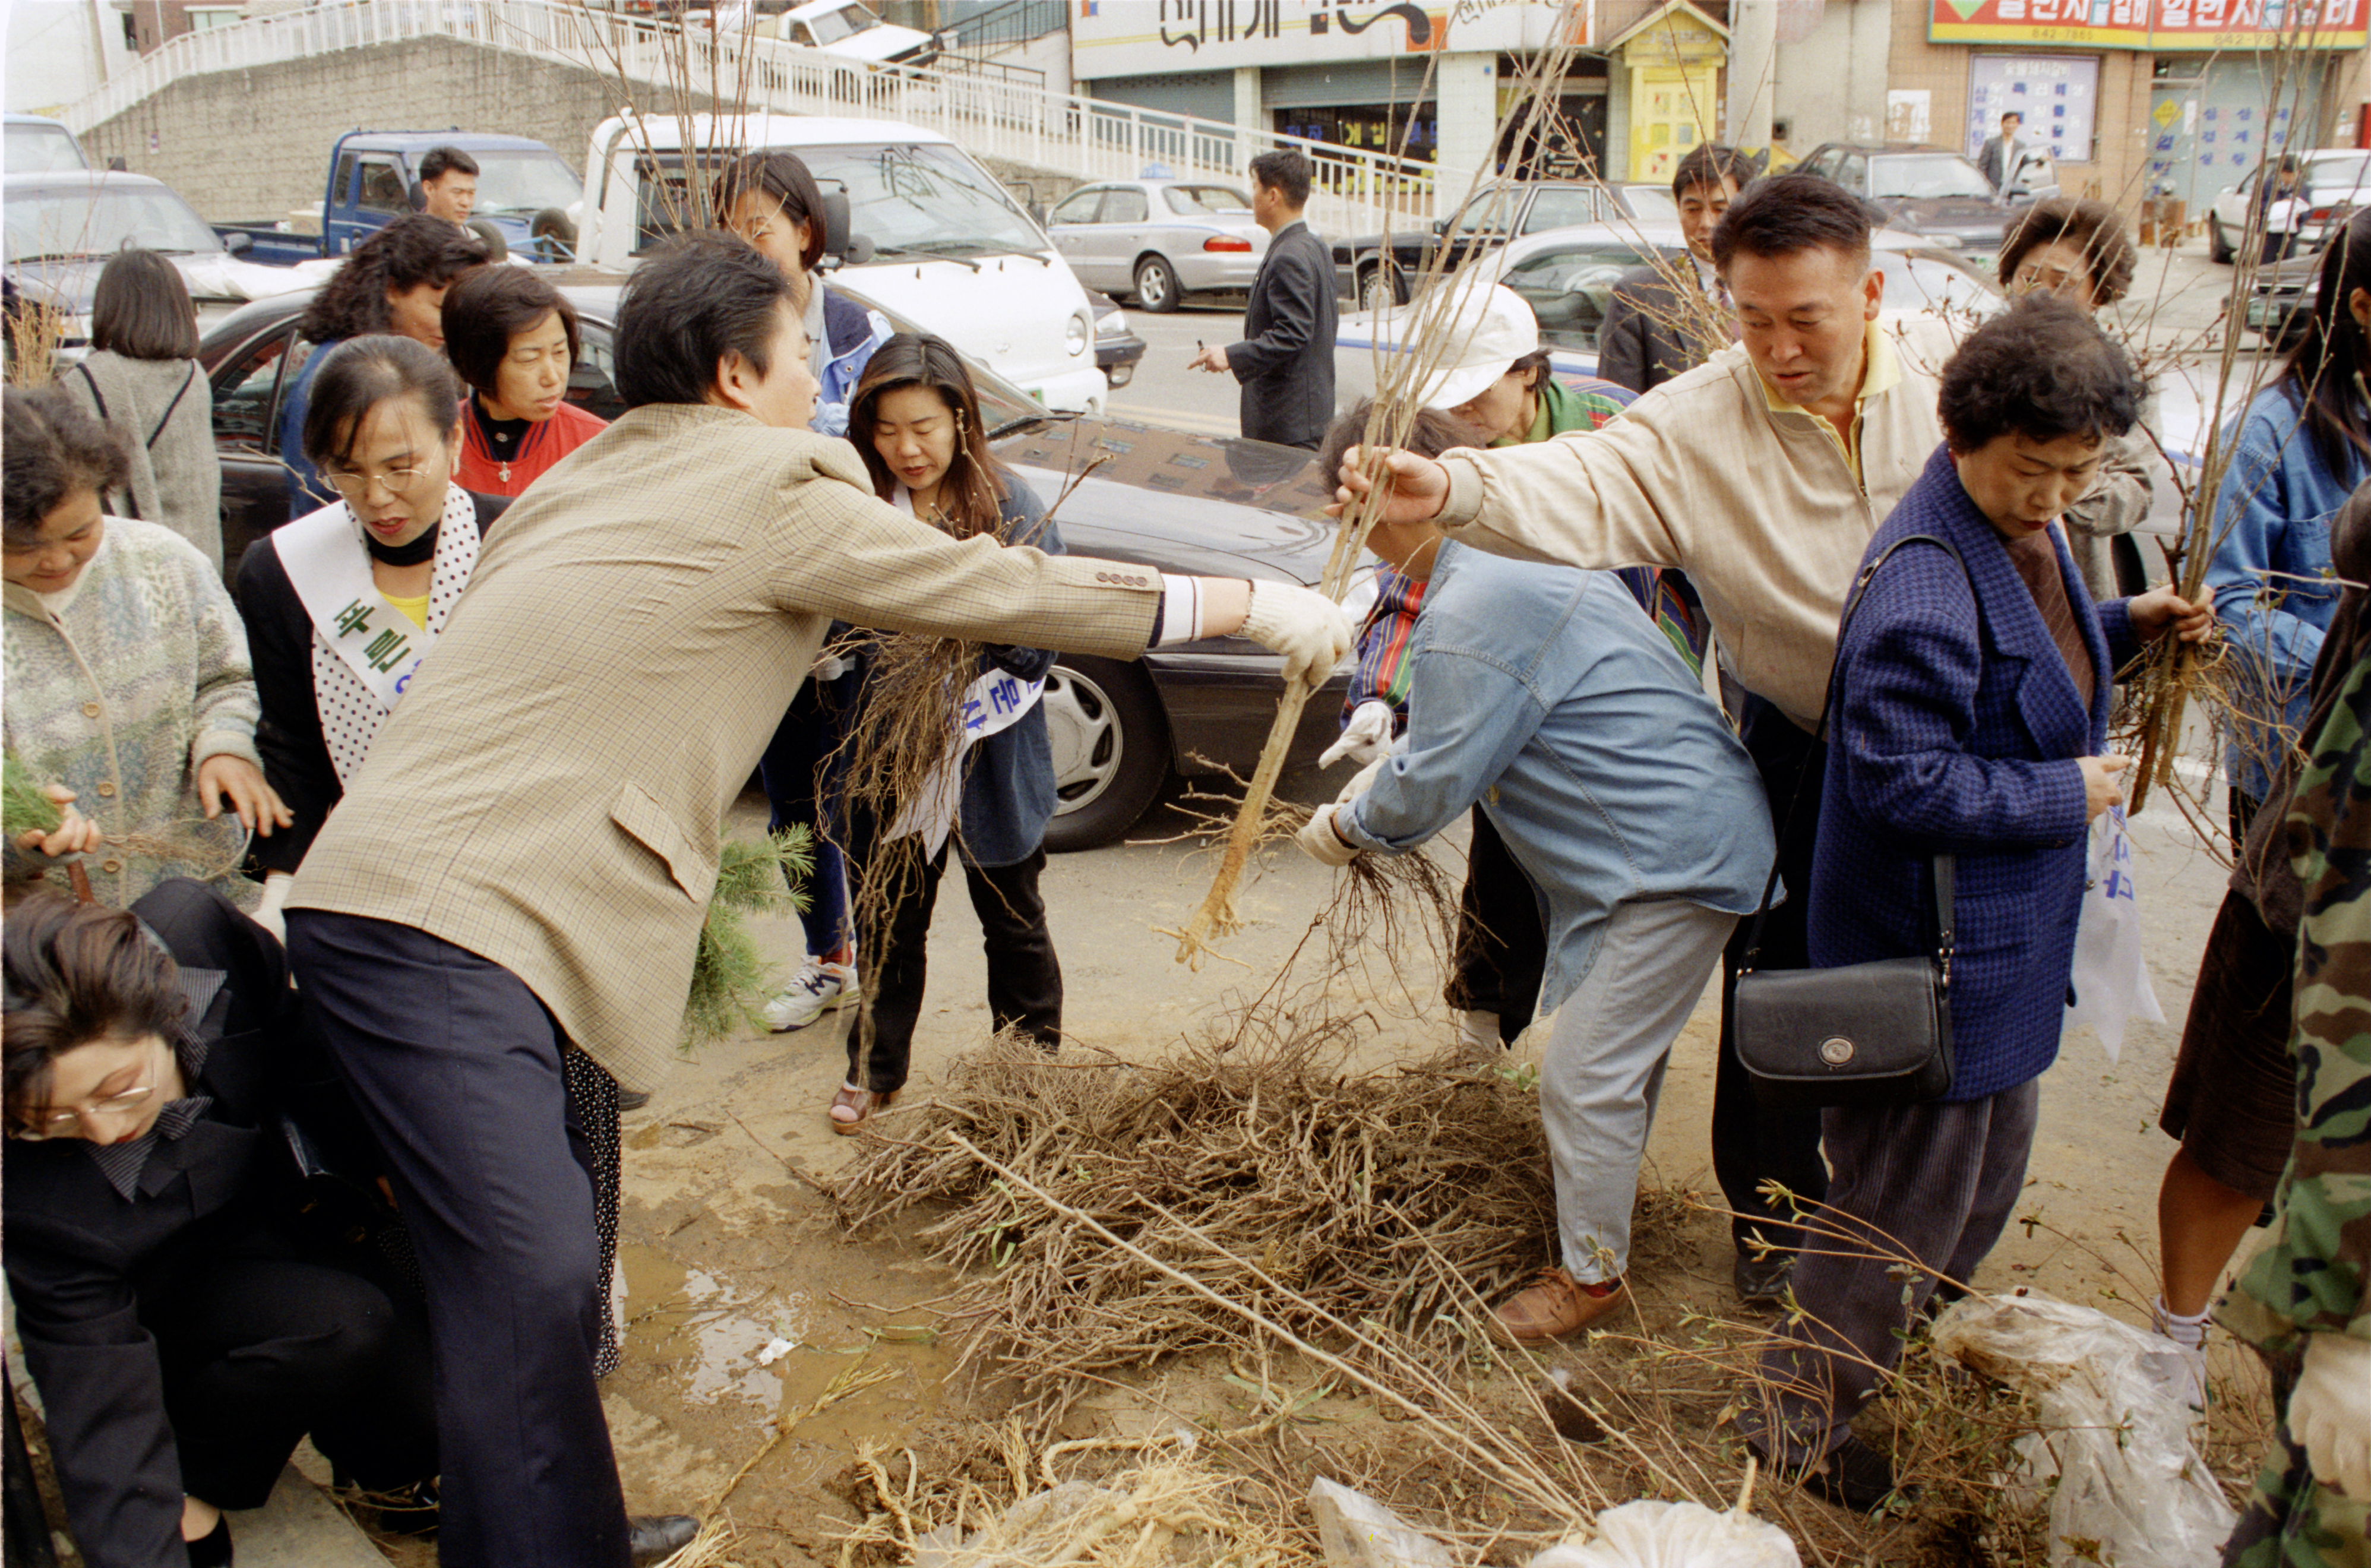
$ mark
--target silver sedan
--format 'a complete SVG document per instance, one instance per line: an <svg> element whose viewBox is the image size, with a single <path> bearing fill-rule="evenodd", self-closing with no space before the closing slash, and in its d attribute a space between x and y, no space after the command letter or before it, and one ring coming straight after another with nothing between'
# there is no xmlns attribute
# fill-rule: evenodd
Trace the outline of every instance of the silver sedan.
<svg viewBox="0 0 2371 1568"><path fill-rule="evenodd" d="M1140 308L1156 313L1172 312L1191 293L1248 290L1269 236L1253 219L1249 193L1239 187L1205 181L1146 178L1086 185L1056 204L1047 223L1058 248L1084 286L1117 296L1130 296Z"/></svg>

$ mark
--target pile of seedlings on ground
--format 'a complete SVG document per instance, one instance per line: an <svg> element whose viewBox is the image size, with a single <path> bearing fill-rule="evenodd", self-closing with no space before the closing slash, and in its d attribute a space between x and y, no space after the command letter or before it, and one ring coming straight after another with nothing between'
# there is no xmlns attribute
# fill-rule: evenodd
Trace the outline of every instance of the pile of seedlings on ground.
<svg viewBox="0 0 2371 1568"><path fill-rule="evenodd" d="M1051 1412L1105 1378L1200 1349L1253 1349L1259 1335L1242 1317L1156 1266L1162 1263L1302 1334L1329 1334L1332 1320L1384 1328L1452 1361L1467 1354L1476 1331L1466 1296L1506 1291L1544 1265L1554 1228L1554 1197L1534 1096L1507 1075L1442 1061L1365 1075L1344 1071L1352 1025L1323 1020L1297 1028L1293 1010L1278 1008L1256 1037L1185 1046L1150 1065L1071 1051L1053 1059L1029 1043L1001 1039L954 1061L928 1103L892 1119L837 1183L843 1216L860 1228L928 1203L953 1206L922 1232L939 1257L970 1277L949 1314L971 1330L965 1366L1017 1380L1032 1408ZM1095 1227L1125 1236L1144 1256L1108 1245ZM1059 1216L1031 1188L1093 1222Z"/></svg>

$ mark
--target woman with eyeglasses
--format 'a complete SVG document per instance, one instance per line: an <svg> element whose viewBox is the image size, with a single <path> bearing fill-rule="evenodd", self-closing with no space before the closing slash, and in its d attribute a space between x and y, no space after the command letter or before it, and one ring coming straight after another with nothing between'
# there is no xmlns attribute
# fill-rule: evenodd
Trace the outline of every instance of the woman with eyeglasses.
<svg viewBox="0 0 2371 1568"><path fill-rule="evenodd" d="M267 879L259 921L284 936L282 911L303 859L445 625L476 568L485 532L508 502L465 490L455 478L462 441L461 384L444 357L410 338L379 335L353 339L331 349L314 381L303 436L306 452L341 500L287 525L249 547L240 563L236 589L251 640L262 714L258 738L266 772L289 804L294 825L260 845L256 858ZM605 1279L614 1276L619 1189L619 1104L617 1082L579 1050L562 1055L568 1096L584 1128ZM601 1373L618 1366L614 1332L605 1318Z"/></svg>
<svg viewBox="0 0 2371 1568"><path fill-rule="evenodd" d="M382 1244L400 1233L374 1181L377 1161L325 1058L305 1030L280 946L206 885L181 879L162 883L126 912L38 890L11 906L5 927L5 1266L29 1369L41 1395L57 1478L82 1560L97 1568L212 1568L234 1562L226 1511L262 1506L298 1442L308 1435L342 1478L382 1500L384 1523L414 1530L433 1520L437 1450L425 1314ZM307 1166L283 1118L305 1128Z"/></svg>
<svg viewBox="0 0 2371 1568"><path fill-rule="evenodd" d="M264 845L292 816L268 780L257 746L258 689L239 615L215 570L196 548L164 525L105 515L101 494L123 485L130 468L121 441L59 388L6 388L4 531L0 531L6 697L0 718L8 754L73 808L58 830L25 834L6 847L8 882L58 874L77 855L98 898L121 906L165 880L167 867L124 849L128 835L157 834L228 811Z"/></svg>
<svg viewBox="0 0 2371 1568"><path fill-rule="evenodd" d="M2138 263L2137 253L2116 210L2100 202L2052 196L2030 208L2008 236L1998 259L1998 276L2013 297L2045 293L2068 300L2090 317L2122 300L2130 289ZM2152 474L2167 466L2151 432L2156 422L2156 398L2151 387L2145 390L2139 421L2123 435L2111 439L2093 490L2063 513L2066 542L2095 601L2105 603L2122 594L2108 540L2131 533L2147 517L2153 503Z"/></svg>

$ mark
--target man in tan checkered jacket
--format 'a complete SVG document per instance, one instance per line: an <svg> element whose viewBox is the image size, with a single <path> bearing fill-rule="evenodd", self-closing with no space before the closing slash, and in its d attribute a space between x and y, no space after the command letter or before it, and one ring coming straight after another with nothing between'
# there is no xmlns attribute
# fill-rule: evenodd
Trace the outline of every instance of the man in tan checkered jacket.
<svg viewBox="0 0 2371 1568"><path fill-rule="evenodd" d="M1283 654L1288 678L1322 683L1352 645L1347 621L1322 594L1278 582L1168 577L1142 567L954 539L877 501L853 448L804 429L816 398L798 300L780 271L736 238L694 235L645 263L623 292L615 379L631 411L540 479L492 532L468 591L311 850L288 903L288 946L302 986L391 1160L429 1290L444 1471L439 1560L449 1568L612 1568L655 1560L689 1538L690 1519L628 1519L592 1368L600 1300L592 1191L561 1072L561 1052L580 1049L630 1089L651 1087L670 1064L723 821L836 617L869 627L1132 658L1151 643L1240 632Z"/></svg>

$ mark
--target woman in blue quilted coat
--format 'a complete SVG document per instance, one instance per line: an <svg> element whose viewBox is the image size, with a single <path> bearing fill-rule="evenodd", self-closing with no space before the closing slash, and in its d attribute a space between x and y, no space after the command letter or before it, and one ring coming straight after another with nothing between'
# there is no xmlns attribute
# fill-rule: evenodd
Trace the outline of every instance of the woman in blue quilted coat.
<svg viewBox="0 0 2371 1568"><path fill-rule="evenodd" d="M2038 1079L2057 1053L2087 871L2088 824L2118 800L2125 758L2106 754L2114 674L2145 640L2170 631L2194 640L2212 629L2212 610L2164 589L2095 607L2060 531L2059 515L2091 489L2106 453L2134 421L2143 390L2130 359L2072 304L2037 295L1973 331L1944 372L1938 400L1947 442L1872 540L1862 567L1863 596L1838 646L1831 706L1833 735L1809 905L1810 959L1820 968L1931 953L1937 945L1933 857L1956 856L1956 953L1949 986L1955 1055L1951 1086L1935 1101L1827 1108L1822 1122L1832 1187L1793 1276L1802 1315L1763 1364L1767 1402L1745 1422L1755 1447L1830 1500L1866 1511L1896 1487L1890 1459L1851 1434L1849 1422L1894 1366L1902 1335L1940 1282L1967 1282L2000 1237L2022 1185L2036 1124Z"/></svg>

